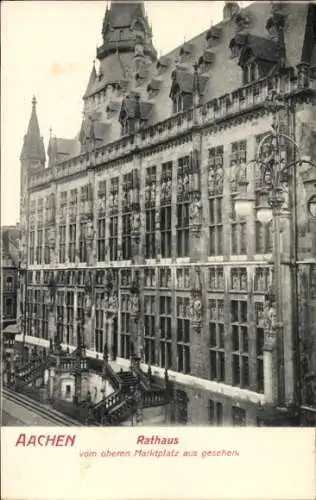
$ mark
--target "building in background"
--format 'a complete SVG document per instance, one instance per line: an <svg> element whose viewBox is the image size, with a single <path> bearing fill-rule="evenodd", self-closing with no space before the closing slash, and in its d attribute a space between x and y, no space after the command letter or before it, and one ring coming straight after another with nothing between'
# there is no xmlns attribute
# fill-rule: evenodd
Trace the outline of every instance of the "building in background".
<svg viewBox="0 0 316 500"><path fill-rule="evenodd" d="M19 229L14 226L3 226L1 230L1 298L2 307L1 305L1 330L3 331L8 326L16 323L17 311L18 270L19 260Z"/></svg>
<svg viewBox="0 0 316 500"><path fill-rule="evenodd" d="M97 50L98 65L93 65L83 100L84 117L75 139L51 137L46 157L38 123L35 98L21 156L21 280L19 301L21 337L27 343L48 347L49 343L76 348L82 339L90 357L102 356L106 342L112 361L125 368L134 357L157 378L168 375L172 390L172 420L178 424L255 425L271 422L280 414L283 424L291 424L291 405L315 408L316 336L316 226L305 205L314 192L315 172L307 168L296 183L298 219L282 225L282 258L287 271L293 263L289 231L298 230L296 267L297 295L293 296L288 273L284 271L283 310L283 397L272 409L267 398L275 381L275 366L265 339L264 310L269 290L273 283L273 237L271 226L256 221L260 183L251 163L261 139L271 130L272 112L265 104L271 92L283 92L288 112L281 115L283 130L299 144L304 157L315 158L316 6L310 3L276 2L256 2L241 10L236 2L225 3L222 21L158 59L153 43L151 29L142 2L114 3L106 10L102 29L103 43ZM241 172L249 194L256 198L254 211L248 218L236 217L233 198L238 192ZM304 379L309 389L297 398L297 387ZM298 375L298 366L304 366L305 376Z"/></svg>

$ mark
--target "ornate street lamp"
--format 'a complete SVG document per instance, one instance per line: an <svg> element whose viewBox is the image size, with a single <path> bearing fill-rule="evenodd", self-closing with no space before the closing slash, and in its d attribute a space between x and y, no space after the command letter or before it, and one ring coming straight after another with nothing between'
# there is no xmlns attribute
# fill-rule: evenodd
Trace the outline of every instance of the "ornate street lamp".
<svg viewBox="0 0 316 500"><path fill-rule="evenodd" d="M278 394L272 394L272 386L268 391L268 402L284 403L284 364L283 341L283 323L282 312L283 296L281 271L280 224L280 217L286 215L292 216L296 219L296 201L291 202L289 188L290 180L296 181L296 168L306 164L316 168L315 164L308 159L302 158L298 144L289 136L282 131L278 113L286 107L284 97L274 92L266 104L273 113L273 122L271 132L264 136L258 146L256 157L253 163L260 180L260 187L259 191L262 200L260 206L256 207L257 220L265 225L273 221L274 243L274 253L273 257L274 271L274 281L266 308L265 323L265 350L272 352L275 346L280 354L278 361L280 372L278 383ZM246 193L247 181L239 182L237 173L237 181L242 191L235 196L235 211L237 215L245 217L254 210L254 199ZM312 194L307 203L308 214L312 217L316 217L316 194ZM287 155L294 152L297 160L289 163ZM294 396L299 400L294 403L299 403L301 399L301 391ZM298 330L296 332L295 344L299 341ZM298 374L297 379L301 389L302 382ZM296 246L295 248L295 268L297 267ZM295 368L299 374L299 365ZM294 191L294 201L296 198L296 191ZM294 328L298 329L298 321ZM296 287L294 292L297 296Z"/></svg>

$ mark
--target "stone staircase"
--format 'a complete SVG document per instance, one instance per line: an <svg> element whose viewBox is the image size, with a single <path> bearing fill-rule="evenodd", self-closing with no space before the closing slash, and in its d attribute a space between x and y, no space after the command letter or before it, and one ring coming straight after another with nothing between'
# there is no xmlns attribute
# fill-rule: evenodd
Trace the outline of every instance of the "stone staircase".
<svg viewBox="0 0 316 500"><path fill-rule="evenodd" d="M14 378L13 383L16 389L21 389L26 386L31 384L35 386L38 380L43 381L44 377L45 370L47 367L47 360L40 357L35 357L24 365L16 369L14 373Z"/></svg>

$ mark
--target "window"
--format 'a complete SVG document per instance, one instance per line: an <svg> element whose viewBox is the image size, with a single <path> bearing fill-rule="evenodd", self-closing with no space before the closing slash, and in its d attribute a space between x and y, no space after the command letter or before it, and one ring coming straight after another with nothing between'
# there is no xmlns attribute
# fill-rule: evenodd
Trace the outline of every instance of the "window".
<svg viewBox="0 0 316 500"><path fill-rule="evenodd" d="M222 403L213 401L214 400L209 400L208 411L208 418L210 425L215 426L222 426L223 424L223 407Z"/></svg>
<svg viewBox="0 0 316 500"><path fill-rule="evenodd" d="M13 291L13 276L8 276L6 279L6 287L7 291Z"/></svg>
<svg viewBox="0 0 316 500"><path fill-rule="evenodd" d="M40 337L41 329L41 314L40 316L41 310L40 312L41 306L41 292L39 289L35 289L33 297L34 297L33 310L33 330L32 335L38 337Z"/></svg>
<svg viewBox="0 0 316 500"><path fill-rule="evenodd" d="M241 408L236 406L232 406L232 420L233 426L246 426L246 412L245 410Z"/></svg>
<svg viewBox="0 0 316 500"><path fill-rule="evenodd" d="M179 423L183 425L186 425L188 421L188 398L186 392L178 389L175 394L176 410L176 419L177 423Z"/></svg>
<svg viewBox="0 0 316 500"><path fill-rule="evenodd" d="M73 263L75 262L76 254L76 224L70 224L69 227L69 239L68 252L69 260L72 264Z"/></svg>
<svg viewBox="0 0 316 500"><path fill-rule="evenodd" d="M155 319L156 309L156 297L152 295L145 295L144 300L144 343L145 343L144 347L145 363L151 365L156 364L156 323Z"/></svg>
<svg viewBox="0 0 316 500"><path fill-rule="evenodd" d="M187 297L177 297L177 366L177 371L184 373L190 373L190 306L190 299Z"/></svg>
<svg viewBox="0 0 316 500"><path fill-rule="evenodd" d="M189 156L178 159L177 184L178 188L177 199L177 253L178 257L184 257L189 255L189 207L190 203L189 194Z"/></svg>
<svg viewBox="0 0 316 500"><path fill-rule="evenodd" d="M147 288L155 288L156 286L156 273L155 269L152 269L148 268L144 270L144 287Z"/></svg>
<svg viewBox="0 0 316 500"><path fill-rule="evenodd" d="M96 352L102 354L103 352L105 342L104 341L104 315L103 304L104 294L102 293L97 293L96 296L96 310L95 317L96 315L95 330L95 348Z"/></svg>
<svg viewBox="0 0 316 500"><path fill-rule="evenodd" d="M109 224L109 240L110 256L110 260L113 261L117 260L118 256L118 205L119 183L119 178L117 177L111 179L110 195L109 208L110 217Z"/></svg>
<svg viewBox="0 0 316 500"><path fill-rule="evenodd" d="M86 240L85 237L86 223L81 221L80 226L79 246L79 256L80 262L86 262L87 258Z"/></svg>
<svg viewBox="0 0 316 500"><path fill-rule="evenodd" d="M45 264L49 264L50 262L50 256L49 237L50 233L49 229L45 229L44 236L44 262Z"/></svg>
<svg viewBox="0 0 316 500"><path fill-rule="evenodd" d="M159 271L159 287L162 288L169 288L172 286L171 273L171 269L169 268L160 268Z"/></svg>
<svg viewBox="0 0 316 500"><path fill-rule="evenodd" d="M30 231L29 242L30 240L29 247L29 263L30 265L34 264L34 260L35 256L34 254L35 248L35 231Z"/></svg>
<svg viewBox="0 0 316 500"><path fill-rule="evenodd" d="M130 325L129 302L130 298L129 294L123 293L121 295L121 324L120 347L120 355L122 358L129 359L131 355L131 348L130 329Z"/></svg>
<svg viewBox="0 0 316 500"><path fill-rule="evenodd" d="M72 189L70 192L70 196L69 215L69 220L72 222L76 222L77 210L77 203L78 193L77 189Z"/></svg>
<svg viewBox="0 0 316 500"><path fill-rule="evenodd" d="M259 71L258 64L254 61L247 64L243 67L243 84L247 84L256 81L259 77Z"/></svg>
<svg viewBox="0 0 316 500"><path fill-rule="evenodd" d="M12 298L7 298L6 301L6 314L4 314L8 317L12 317L13 315L13 302Z"/></svg>
<svg viewBox="0 0 316 500"><path fill-rule="evenodd" d="M43 209L44 207L43 203L43 199L41 198L37 200L37 224L38 228L39 228L43 226Z"/></svg>
<svg viewBox="0 0 316 500"><path fill-rule="evenodd" d="M80 345L84 345L85 343L84 329L85 319L85 293L81 292L79 292L77 296L77 316L76 320L77 326L77 337L76 339L77 343L77 347Z"/></svg>
<svg viewBox="0 0 316 500"><path fill-rule="evenodd" d="M217 146L219 147L209 149L208 178L209 210L209 255L213 256L222 255L223 253L223 234L222 211L223 183L223 155L224 153L223 146Z"/></svg>
<svg viewBox="0 0 316 500"><path fill-rule="evenodd" d="M160 296L160 308L159 312L160 324L160 367L170 369L172 365L172 329L171 325L172 317L172 298L168 296Z"/></svg>
<svg viewBox="0 0 316 500"><path fill-rule="evenodd" d="M190 269L191 268L177 268L176 273L176 288L179 289L189 289L191 288Z"/></svg>
<svg viewBox="0 0 316 500"><path fill-rule="evenodd" d="M254 292L259 293L265 294L267 291L271 283L271 272L270 268L266 267L258 267L255 269L254 286Z"/></svg>
<svg viewBox="0 0 316 500"><path fill-rule="evenodd" d="M36 258L37 264L42 264L43 252L43 231L42 229L37 231L37 243Z"/></svg>
<svg viewBox="0 0 316 500"><path fill-rule="evenodd" d="M56 303L57 311L57 321L56 325L57 329L57 336L60 341L64 341L64 296L65 296L63 291L57 291Z"/></svg>
<svg viewBox="0 0 316 500"><path fill-rule="evenodd" d="M232 361L233 385L243 388L249 388L249 357L248 334L248 306L247 301L241 300L231 300L231 323L232 345Z"/></svg>
<svg viewBox="0 0 316 500"><path fill-rule="evenodd" d="M66 397L70 397L71 395L71 386L67 384L66 387L65 395Z"/></svg>
<svg viewBox="0 0 316 500"><path fill-rule="evenodd" d="M74 339L74 334L73 330L74 324L74 292L67 292L66 297L67 316L66 318L67 322L66 331L67 344L73 345L75 344Z"/></svg>
<svg viewBox="0 0 316 500"><path fill-rule="evenodd" d="M232 268L231 271L231 283L230 288L231 286L231 291L238 292L247 292L248 290L247 272L247 268Z"/></svg>
<svg viewBox="0 0 316 500"><path fill-rule="evenodd" d="M105 212L101 212L98 217L97 228L97 255L98 261L104 262L106 258L106 249L105 245L106 245L105 239L106 229L106 221Z"/></svg>
<svg viewBox="0 0 316 500"><path fill-rule="evenodd" d="M61 263L65 263L66 257L66 224L65 226L64 224L59 226L60 241L59 244L59 262Z"/></svg>
<svg viewBox="0 0 316 500"><path fill-rule="evenodd" d="M209 278L208 285L209 290L219 290L224 291L224 271L223 266L213 266L209 268L209 272L208 277Z"/></svg>
<svg viewBox="0 0 316 500"><path fill-rule="evenodd" d="M231 217L231 251L232 255L243 255L247 253L247 236L246 232L247 228L246 223L246 219L241 217L236 216L234 204L234 197L241 189L240 183L247 180L247 167L246 163L247 159L247 140L232 143L232 150L230 166L231 174L230 173L231 199L232 210Z"/></svg>
<svg viewBox="0 0 316 500"><path fill-rule="evenodd" d="M65 191L60 193L59 212L60 220L63 221L65 220L67 211L67 192Z"/></svg>
<svg viewBox="0 0 316 500"><path fill-rule="evenodd" d="M44 339L48 339L48 307L47 300L45 300L46 296L49 292L43 290L41 296L41 311L42 331L42 338Z"/></svg>
<svg viewBox="0 0 316 500"><path fill-rule="evenodd" d="M168 162L163 164L162 165L161 181L160 206L160 223L161 245L161 252L162 258L167 258L171 257L172 239L172 233L171 216L172 212L171 208L172 186L172 162Z"/></svg>
<svg viewBox="0 0 316 500"><path fill-rule="evenodd" d="M225 382L225 353L224 330L224 300L220 299L209 299L209 351L210 373L210 380L215 380L219 382Z"/></svg>
<svg viewBox="0 0 316 500"><path fill-rule="evenodd" d="M156 257L156 246L155 235L156 229L155 225L156 215L155 209L156 191L156 167L155 166L147 168L146 175L145 198L145 217L146 225L145 248L145 257L151 259Z"/></svg>
<svg viewBox="0 0 316 500"><path fill-rule="evenodd" d="M123 259L126 260L130 259L132 255L131 248L131 219L133 215L133 208L132 204L133 200L133 175L134 174L130 173L123 176L123 187L122 216L122 245Z"/></svg>

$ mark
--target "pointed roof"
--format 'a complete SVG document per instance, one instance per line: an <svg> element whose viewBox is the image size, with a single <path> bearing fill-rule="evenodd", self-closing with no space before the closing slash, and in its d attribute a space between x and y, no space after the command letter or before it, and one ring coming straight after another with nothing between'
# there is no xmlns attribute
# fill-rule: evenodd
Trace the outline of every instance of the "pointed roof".
<svg viewBox="0 0 316 500"><path fill-rule="evenodd" d="M90 75L87 87L83 97L84 98L88 97L90 95L95 83L97 79L97 75L95 65L95 61L93 61L93 66Z"/></svg>
<svg viewBox="0 0 316 500"><path fill-rule="evenodd" d="M36 106L37 102L35 97L33 97L32 102L32 109L27 131L26 135L24 137L24 141L21 154L20 159L26 159L35 161L39 161L45 163L46 156L45 155L45 150L44 146L43 139L40 135L40 130L36 110Z"/></svg>
<svg viewBox="0 0 316 500"><path fill-rule="evenodd" d="M134 19L138 17L145 17L144 2L142 1L136 2L132 1L128 1L123 3L114 1L112 1L111 6L109 11L107 11L108 15L108 20L113 28L118 28L129 27Z"/></svg>

